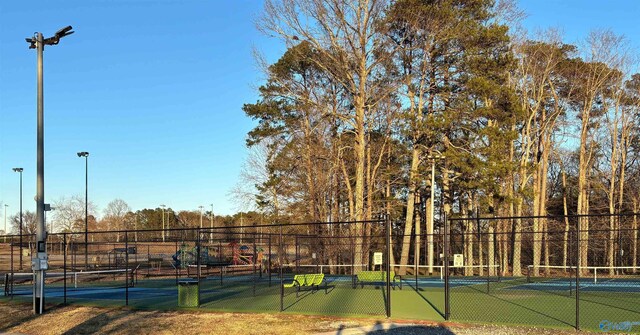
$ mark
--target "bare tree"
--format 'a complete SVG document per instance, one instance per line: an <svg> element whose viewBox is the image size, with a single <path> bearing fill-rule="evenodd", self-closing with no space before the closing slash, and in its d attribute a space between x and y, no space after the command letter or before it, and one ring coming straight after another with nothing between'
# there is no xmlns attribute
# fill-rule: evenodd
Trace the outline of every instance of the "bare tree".
<svg viewBox="0 0 640 335"><path fill-rule="evenodd" d="M349 146L353 151L355 176L353 188L354 207L350 214L353 220L361 221L365 219L365 175L367 142L366 129L367 120L376 109L380 100L390 93L384 81L376 78L383 78L389 52L381 41L384 37L378 30L377 24L383 17L389 1L383 0L267 0L265 4L265 13L259 23L259 29L270 35L274 34L282 38L288 46L294 45L300 40L306 41L320 56L313 59L316 65L331 77L332 81L340 84L348 93L353 109L341 111L340 116L349 126L353 135ZM357 239L355 249L356 258L360 263L363 259L362 248L362 238ZM355 224L355 231L362 231L362 224ZM345 181L351 183L351 178Z"/></svg>
<svg viewBox="0 0 640 335"><path fill-rule="evenodd" d="M36 233L37 221L35 212L27 211L23 211L23 227L22 231L24 235L30 235ZM16 214L10 218L11 222L12 231L17 234L20 230L20 221L19 214Z"/></svg>
<svg viewBox="0 0 640 335"><path fill-rule="evenodd" d="M79 232L84 231L85 201L83 196L75 195L68 198L62 197L53 202L53 206L54 210L52 212L53 227L52 232ZM96 207L92 202L88 202L88 211L90 216L96 212Z"/></svg>
<svg viewBox="0 0 640 335"><path fill-rule="evenodd" d="M111 231L118 231L128 228L125 226L127 215L127 213L131 212L131 208L124 200L120 199L114 199L107 205L104 211L104 217L103 219L107 224L106 230ZM117 232L116 235L116 241L119 242L121 233Z"/></svg>

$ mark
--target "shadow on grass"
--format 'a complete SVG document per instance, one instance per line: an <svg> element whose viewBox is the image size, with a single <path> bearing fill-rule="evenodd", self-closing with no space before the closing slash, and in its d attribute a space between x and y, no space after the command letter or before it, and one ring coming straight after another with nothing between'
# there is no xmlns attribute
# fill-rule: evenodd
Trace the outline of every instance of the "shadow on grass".
<svg viewBox="0 0 640 335"><path fill-rule="evenodd" d="M531 312L548 318L554 320L571 327L575 327L575 325L562 320L537 310L515 302L508 300L504 298L501 298L495 295L479 289L472 286L468 286L464 288L476 291L482 294L486 295L495 299L521 308ZM454 312L456 311L451 311Z"/></svg>
<svg viewBox="0 0 640 335"><path fill-rule="evenodd" d="M456 335L451 330L445 327L441 326L403 326L389 329L375 330L367 332L364 334L375 335L390 334L397 335L406 335L423 334L427 335L431 334L436 335Z"/></svg>
<svg viewBox="0 0 640 335"><path fill-rule="evenodd" d="M134 315L127 310L113 311L114 310L100 313L83 322L78 324L62 334L77 334L98 333L105 332L104 327L110 327L109 332L117 332L126 330L129 324L136 321L136 319L145 318L149 317L149 315L142 316L134 316L131 320L127 320L127 322L122 322L113 328L113 325L117 320ZM152 313L157 315L157 312Z"/></svg>
<svg viewBox="0 0 640 335"><path fill-rule="evenodd" d="M438 313L442 318L445 318L444 312L442 311L432 303L429 299L424 296L422 292L423 290L419 288L417 288L410 283L405 284L407 285L415 291L426 303L430 305L432 309Z"/></svg>
<svg viewBox="0 0 640 335"><path fill-rule="evenodd" d="M375 335L408 335L423 334L430 335L428 334L439 335L456 335L449 329L441 325L411 325L383 324L378 320L370 329L363 329L364 334ZM344 327L340 327L335 334L337 335L341 335L345 333L351 333Z"/></svg>

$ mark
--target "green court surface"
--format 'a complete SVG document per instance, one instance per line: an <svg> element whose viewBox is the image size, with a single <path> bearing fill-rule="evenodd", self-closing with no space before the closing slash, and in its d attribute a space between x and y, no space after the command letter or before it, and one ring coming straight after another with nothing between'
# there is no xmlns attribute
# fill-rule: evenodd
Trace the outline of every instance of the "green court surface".
<svg viewBox="0 0 640 335"><path fill-rule="evenodd" d="M346 276L329 279L326 293L323 287L317 290L304 290L297 294L295 289L286 289L281 312L279 279L274 278L270 285L265 278L253 280L249 277L227 280L221 285L218 279L212 277L202 281L200 287L200 310L243 312L261 312L363 317L385 317L386 291L382 285L367 285L363 288L353 288L350 278ZM464 322L521 325L560 328L573 328L576 323L576 306L575 291L564 287L548 286L527 283L525 278L508 278L500 282L490 282L489 286L481 279L451 281L451 321ZM586 286L580 293L580 329L599 330L601 322L640 322L640 289L599 289ZM444 321L444 290L442 282L437 278L420 278L417 291L414 280L403 279L403 287L391 291L391 317L397 319ZM129 307L138 309L177 310L177 282L173 279L140 280L134 287L129 288ZM123 306L125 302L125 290L120 282L114 282L110 288L104 281L76 288L70 287L67 292L67 302L71 304L105 306ZM47 286L47 303L63 303L63 293L60 283ZM30 300L28 287L19 287L13 299L19 301ZM640 333L640 323L630 331Z"/></svg>

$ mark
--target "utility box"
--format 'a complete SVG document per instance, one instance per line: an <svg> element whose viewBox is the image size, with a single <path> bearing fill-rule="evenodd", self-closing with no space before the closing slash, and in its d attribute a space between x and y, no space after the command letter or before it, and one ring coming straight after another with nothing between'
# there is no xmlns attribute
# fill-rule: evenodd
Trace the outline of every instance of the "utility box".
<svg viewBox="0 0 640 335"><path fill-rule="evenodd" d="M199 284L198 280L192 279L180 279L178 282L178 307L199 307Z"/></svg>

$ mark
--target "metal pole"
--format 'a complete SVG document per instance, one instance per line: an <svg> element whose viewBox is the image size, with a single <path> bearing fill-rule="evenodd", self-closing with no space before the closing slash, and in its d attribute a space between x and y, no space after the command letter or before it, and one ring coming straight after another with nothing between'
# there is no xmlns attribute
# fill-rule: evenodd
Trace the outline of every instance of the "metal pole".
<svg viewBox="0 0 640 335"><path fill-rule="evenodd" d="M253 240L253 288L253 295L255 298L256 288L256 275L257 255L256 236L254 229Z"/></svg>
<svg viewBox="0 0 640 335"><path fill-rule="evenodd" d="M434 221L435 203L434 205L435 191L435 159L432 160L431 179L431 196L430 203L431 201L430 212L430 219L427 226L427 230L428 238L427 236L428 244L428 271L431 276L433 272L433 256L434 250L433 243Z"/></svg>
<svg viewBox="0 0 640 335"><path fill-rule="evenodd" d="M271 238L271 234L269 234L268 247L268 253L269 251L268 258L268 270L267 268L268 273L269 287L271 287L271 266L272 264L271 259L272 245Z"/></svg>
<svg viewBox="0 0 640 335"><path fill-rule="evenodd" d="M19 232L20 236L19 239L20 246L19 251L19 262L20 260L19 269L22 270L23 268L23 254L22 250L23 246L23 236L22 238L23 230L23 183L22 174L23 170L21 167L19 171L20 173L20 205Z"/></svg>
<svg viewBox="0 0 640 335"><path fill-rule="evenodd" d="M414 250L415 248L414 255L414 262L415 270L414 270L415 288L416 292L418 292L418 282L419 260L419 251L420 247L418 243L419 239L419 229L417 225L413 225L415 238Z"/></svg>
<svg viewBox="0 0 640 335"><path fill-rule="evenodd" d="M487 232L485 235L487 236L486 241L487 249L487 272L486 270L487 276L487 293L491 292L490 291L490 278L491 268L493 261L489 259L489 250L490 246L489 245L490 241L489 232L489 228ZM482 257L482 250L479 251L479 256ZM490 225L491 223L492 222L487 223Z"/></svg>
<svg viewBox="0 0 640 335"><path fill-rule="evenodd" d="M11 284L10 287L10 294L12 300L13 298L13 292L14 272L14 260L13 262L14 256L13 248L14 240L13 242L14 237L12 236L10 240L10 274L11 272L10 279Z"/></svg>
<svg viewBox="0 0 640 335"><path fill-rule="evenodd" d="M299 273L299 262L300 254L299 256L300 251L299 246L299 240L297 235L296 234L295 241L295 254L296 260L295 258L296 266L296 273Z"/></svg>
<svg viewBox="0 0 640 335"><path fill-rule="evenodd" d="M580 280L579 282L580 276L580 269L581 259L580 246L581 242L580 235L580 220L583 218L579 218L577 222L576 237L576 261L577 259L576 266L576 290L575 288L576 294L576 302L575 300L576 306L576 330L580 330L579 310L580 302Z"/></svg>
<svg viewBox="0 0 640 335"><path fill-rule="evenodd" d="M63 233L63 240L64 238L63 247L64 248L63 255L63 281L64 289L63 287L64 295L64 303L66 306L67 302L67 233Z"/></svg>
<svg viewBox="0 0 640 335"><path fill-rule="evenodd" d="M35 288L33 304L35 314L42 314L44 311L44 287L45 267L47 260L45 227L44 218L44 126L43 103L43 57L44 41L42 33L36 33L35 37L37 53L37 181L36 210L37 214L36 247L36 256L32 261L38 263L34 270L35 278Z"/></svg>
<svg viewBox="0 0 640 335"><path fill-rule="evenodd" d="M450 320L450 302L449 271L449 237L449 222L447 218L446 212L443 212L443 220L445 225L444 230L444 272L445 306L445 320Z"/></svg>
<svg viewBox="0 0 640 335"><path fill-rule="evenodd" d="M283 302L284 296L283 270L282 257L283 249L282 230L282 225L280 225L279 230L279 250L278 254L279 266L280 288L280 311L284 311L284 300Z"/></svg>
<svg viewBox="0 0 640 335"><path fill-rule="evenodd" d="M200 283L201 279L201 246L200 239L201 231L199 227L196 231L197 231L197 237L196 241L197 245L196 246L197 252L196 254L197 258L196 262L197 268L197 276L198 276L197 280L198 286L198 297L200 297L201 295L201 287ZM199 301L200 299L198 298L198 308L199 306Z"/></svg>
<svg viewBox="0 0 640 335"><path fill-rule="evenodd" d="M221 263L222 261L222 249L221 242L219 239L218 248L218 259ZM223 283L223 270L224 270L226 266L224 266L224 265L220 267L220 284L222 287Z"/></svg>
<svg viewBox="0 0 640 335"><path fill-rule="evenodd" d="M176 286L178 285L179 275L179 267L183 265L181 263L179 266L177 265L173 268L175 268L175 278ZM178 251L178 240L176 237L175 242L175 246L176 254ZM179 258L181 257L177 257L177 260L181 259ZM163 216L164 218L164 215ZM164 245L163 246L164 248Z"/></svg>
<svg viewBox="0 0 640 335"><path fill-rule="evenodd" d="M162 242L165 242L165 212L164 210L166 206L164 205L160 205L160 206L162 209L162 229L161 234L162 238Z"/></svg>
<svg viewBox="0 0 640 335"><path fill-rule="evenodd" d="M129 260L128 236L128 232L126 231L125 231L125 305L128 306L129 304L129 270L128 266Z"/></svg>
<svg viewBox="0 0 640 335"><path fill-rule="evenodd" d="M391 270L390 265L391 252L390 248L391 242L391 223L389 214L387 214L385 219L386 251L386 297L387 295L386 304L386 314L387 318L391 317L391 297L390 280L391 282L390 274Z"/></svg>
<svg viewBox="0 0 640 335"><path fill-rule="evenodd" d="M85 157L85 269L87 269L88 265L88 154L86 154Z"/></svg>
<svg viewBox="0 0 640 335"><path fill-rule="evenodd" d="M213 239L213 208L213 204L209 204L211 205L210 225L209 243L211 244Z"/></svg>
<svg viewBox="0 0 640 335"><path fill-rule="evenodd" d="M4 241L6 244L6 235L8 235L6 227L6 216L8 204L5 204L4 207L4 232L5 236Z"/></svg>

